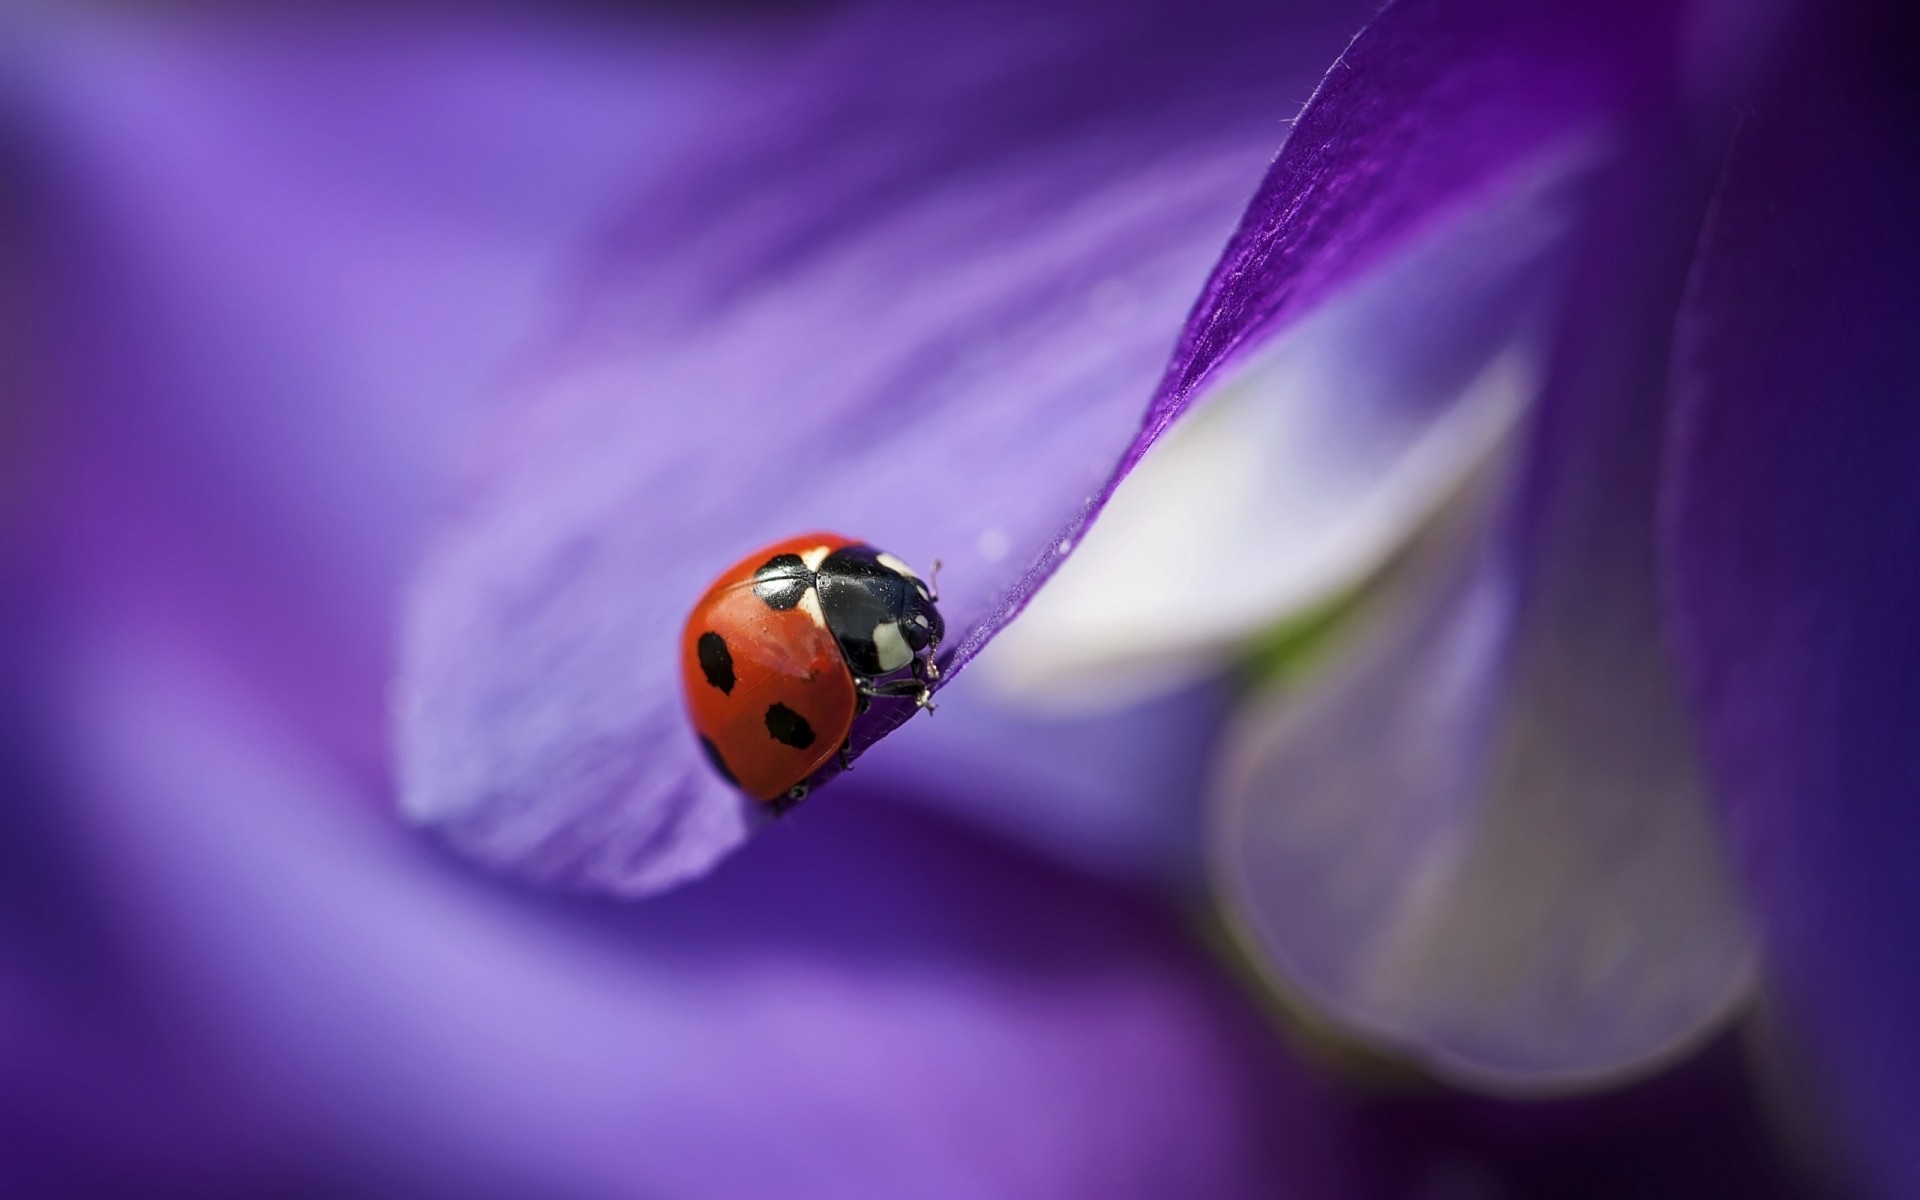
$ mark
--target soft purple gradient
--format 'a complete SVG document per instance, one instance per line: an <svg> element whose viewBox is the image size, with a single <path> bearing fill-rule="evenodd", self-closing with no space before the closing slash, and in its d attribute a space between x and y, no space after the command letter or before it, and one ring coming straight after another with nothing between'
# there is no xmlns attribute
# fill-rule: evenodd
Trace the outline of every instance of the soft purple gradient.
<svg viewBox="0 0 1920 1200"><path fill-rule="evenodd" d="M1920 34L1911 10L1888 5L1827 14L1800 35L1783 77L1746 111L1709 225L1684 319L1676 376L1681 403L1666 548L1676 582L1672 604L1735 850L1749 871L1787 1026L1803 1040L1806 1085L1835 1106L1840 1138L1862 1153L1879 1195L1920 1193L1920 1038L1915 1031L1920 1005L1920 778L1913 761L1920 700L1920 371L1919 98L1914 89Z"/></svg>
<svg viewBox="0 0 1920 1200"><path fill-rule="evenodd" d="M77 14L27 27L14 46L24 202L35 235L20 248L34 377L65 400L47 419L87 441L90 477L116 515L90 524L159 571L179 613L243 647L247 670L300 708L306 726L371 772L385 771L389 737L383 704L394 581L416 558L477 403L546 323L582 243L610 217L615 197L647 175L755 56L755 47L688 30L617 27L612 31L506 15L449 22L418 13L373 23L269 12L106 21Z"/></svg>
<svg viewBox="0 0 1920 1200"><path fill-rule="evenodd" d="M982 1196L1341 1194L1350 1184L1336 1114L1290 1078L1256 1018L1150 903L1086 883L899 807L853 804L777 834L702 887L642 909L515 896L398 839L324 760L154 638L93 629L95 658L67 697L84 718L66 751L80 783L60 800L63 824L82 833L103 912L141 983L142 1024L102 1028L163 1065L188 1062L207 1111L186 1113L183 1144L236 1160L250 1154L274 1175L333 1179L354 1192L469 1195ZM96 1132L89 1156L34 1163L48 1188L139 1173L161 1187L217 1166L115 1133L78 1104L71 1116ZM223 1139L205 1125L245 1116Z"/></svg>
<svg viewBox="0 0 1920 1200"><path fill-rule="evenodd" d="M953 816L986 827L1099 875L1197 889L1201 884L1201 802L1221 727L1236 696L1225 680L1213 680L1112 710L1088 713L1048 711L1008 701L976 686L956 689L943 697L934 718L909 724L893 735L898 748L863 760L843 787L935 808Z"/></svg>

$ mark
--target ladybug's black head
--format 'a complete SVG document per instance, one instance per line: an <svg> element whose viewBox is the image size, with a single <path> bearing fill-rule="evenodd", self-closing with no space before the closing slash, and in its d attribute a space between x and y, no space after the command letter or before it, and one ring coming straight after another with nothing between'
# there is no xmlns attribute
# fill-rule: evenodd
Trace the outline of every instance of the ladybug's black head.
<svg viewBox="0 0 1920 1200"><path fill-rule="evenodd" d="M830 630L835 634L847 662L857 676L876 679L913 667L918 679L927 655L940 644L946 629L934 602L932 588L896 557L864 544L838 548L823 560L814 578L822 613Z"/></svg>

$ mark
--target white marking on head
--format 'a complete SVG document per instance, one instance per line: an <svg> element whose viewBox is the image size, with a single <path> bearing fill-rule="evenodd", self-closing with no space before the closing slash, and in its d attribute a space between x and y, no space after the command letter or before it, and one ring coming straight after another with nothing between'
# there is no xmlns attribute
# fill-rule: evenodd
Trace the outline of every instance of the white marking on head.
<svg viewBox="0 0 1920 1200"><path fill-rule="evenodd" d="M798 603L798 608L809 616L815 624L823 628L828 627L816 588L809 586L803 593Z"/></svg>
<svg viewBox="0 0 1920 1200"><path fill-rule="evenodd" d="M889 673L905 666L913 659L913 653L901 633L896 622L884 621L874 627L872 638L881 672Z"/></svg>
<svg viewBox="0 0 1920 1200"><path fill-rule="evenodd" d="M919 627L923 629L929 628L929 624L926 618L923 614L916 613L912 618L912 622Z"/></svg>
<svg viewBox="0 0 1920 1200"><path fill-rule="evenodd" d="M821 546L802 552L799 556L810 572L818 572L824 560L831 552L831 548L826 546Z"/></svg>
<svg viewBox="0 0 1920 1200"><path fill-rule="evenodd" d="M881 551L876 556L876 561L882 566L898 574L915 579L919 578L916 572L902 560L887 552Z"/></svg>

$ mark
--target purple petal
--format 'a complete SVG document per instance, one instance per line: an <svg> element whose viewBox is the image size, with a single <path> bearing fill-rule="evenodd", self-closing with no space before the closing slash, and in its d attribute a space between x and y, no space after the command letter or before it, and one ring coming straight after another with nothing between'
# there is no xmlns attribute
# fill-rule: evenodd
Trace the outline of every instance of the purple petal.
<svg viewBox="0 0 1920 1200"><path fill-rule="evenodd" d="M1249 638L1359 583L1493 453L1539 380L1540 317L1562 273L1590 153L1555 162L1510 195L1447 223L1246 360L1136 468L1064 567L982 656L968 686L943 694L938 718L903 728L893 749L864 763L862 779L913 782L902 794L932 800L1096 870L1190 882L1199 866L1197 825L1207 762L1232 696L1222 678ZM1052 798L1037 806L1023 788Z"/></svg>
<svg viewBox="0 0 1920 1200"><path fill-rule="evenodd" d="M1251 940L1289 984L1336 1018L1473 1085L1532 1090L1592 1085L1667 1059L1717 1027L1748 995L1753 959L1739 902L1724 872L1685 716L1662 645L1656 603L1654 504L1665 406L1669 328L1705 204L1712 160L1664 131L1682 124L1658 108L1596 201L1546 389L1524 439L1500 521L1439 544L1360 651L1298 697L1271 698L1247 715L1229 754L1216 847L1223 885Z"/></svg>
<svg viewBox="0 0 1920 1200"><path fill-rule="evenodd" d="M612 242L609 266L573 337L535 381L472 500L420 577L408 614L401 728L406 811L483 860L537 877L636 895L700 874L745 836L750 815L700 756L681 711L674 651L687 608L717 570L754 547L809 528L840 529L924 566L944 558L942 609L963 661L1041 549L1100 489L1129 444L1172 337L1298 89L1338 43L1297 16L1230 5L1178 10L1116 5L1069 20L1048 9L944 17L910 11L863 14L813 48L710 141L711 150Z"/></svg>
<svg viewBox="0 0 1920 1200"><path fill-rule="evenodd" d="M1217 378L1198 410L1164 436L1121 486L1071 558L997 640L981 671L988 681L1034 705L1098 707L1218 675L1274 626L1334 602L1379 568L1493 453L1539 385L1542 318L1565 275L1570 237L1597 154L1585 145L1445 221Z"/></svg>
<svg viewBox="0 0 1920 1200"><path fill-rule="evenodd" d="M483 485L420 579L409 614L401 726L407 812L482 860L542 879L639 895L700 874L745 837L751 815L700 759L679 710L671 649L686 606L718 568L752 547L808 527L839 528L921 564L941 557L953 670L965 664L1060 562L1116 481L1233 347L1267 334L1457 202L1591 132L1671 31L1665 5L1538 6L1489 2L1403 5L1355 44L1308 111L1269 177L1167 373L1163 356L1237 202L1311 65L1331 52L1326 23L1266 5L1116 6L1090 14L1024 10L960 17L892 13L855 18L713 136L711 160L688 166L684 186L657 196L611 246L607 277L507 431ZM855 733L859 751L911 711L898 705ZM1165 381L1143 433L1137 417L1157 377Z"/></svg>
<svg viewBox="0 0 1920 1200"><path fill-rule="evenodd" d="M134 1077L112 1074L72 1118L94 1140L47 1171L125 1172L152 1188L178 1177L228 1182L262 1160L297 1178L312 1171L356 1194L818 1196L1341 1195L1340 1128L1285 1071L1263 1025L1155 909L898 809L840 810L783 830L700 886L643 909L508 893L404 841L246 697L149 640L114 639L95 646L73 701L72 752L87 785L62 808L89 846L85 876L125 947L124 983L96 997L94 1024L189 1070L226 1158L182 1165L99 1123L106 1113L152 1104Z"/></svg>
<svg viewBox="0 0 1920 1200"><path fill-rule="evenodd" d="M1912 750L1920 719L1920 576L1914 560L1920 529L1920 246L1913 229L1920 203L1912 12L1889 4L1877 17L1828 15L1831 26L1800 33L1800 59L1745 118L1706 239L1687 309L1678 377L1682 398L1667 552L1676 583L1672 608L1704 729L1711 768L1761 913L1768 962L1789 1028L1803 1036L1806 1064L1844 1142L1862 1154L1878 1195L1920 1192L1920 1032L1920 966L1913 915L1920 910L1920 777Z"/></svg>
<svg viewBox="0 0 1920 1200"><path fill-rule="evenodd" d="M1316 303L1351 275L1443 210L1576 131L1607 124L1649 75L1665 68L1684 8L1657 0L1539 4L1522 0L1404 0L1391 6L1342 56L1305 109L1208 286L1150 416L1149 429L1176 417L1195 385L1257 337Z"/></svg>

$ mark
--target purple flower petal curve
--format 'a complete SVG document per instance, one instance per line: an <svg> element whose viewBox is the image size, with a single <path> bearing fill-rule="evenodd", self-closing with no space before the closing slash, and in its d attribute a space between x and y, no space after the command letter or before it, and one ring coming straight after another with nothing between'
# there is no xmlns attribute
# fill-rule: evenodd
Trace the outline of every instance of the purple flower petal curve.
<svg viewBox="0 0 1920 1200"><path fill-rule="evenodd" d="M1209 283L1149 417L1149 428L1176 417L1193 387L1257 337L1309 307L1432 215L1576 130L1607 122L1650 77L1668 68L1683 8L1653 0L1542 5L1518 0L1400 0L1385 11L1335 64L1302 114Z"/></svg>
<svg viewBox="0 0 1920 1200"><path fill-rule="evenodd" d="M1460 215L1348 288L1221 380L1196 416L1175 427L1134 471L1058 574L980 656L968 686L943 694L938 719L912 723L894 735L889 752L863 761L861 781L898 780L902 795L935 802L1102 872L1195 882L1206 765L1237 689L1223 678L1248 638L1369 573L1493 454L1539 381L1540 316L1561 275L1592 156L1584 152L1547 167L1508 196ZM1044 789L1052 802L1037 806L1023 790Z"/></svg>
<svg viewBox="0 0 1920 1200"><path fill-rule="evenodd" d="M895 10L860 14L812 48L735 122L619 235L574 334L527 389L468 503L419 577L407 618L400 732L406 813L484 861L544 879L640 895L700 874L745 837L753 813L707 767L685 725L673 652L687 608L717 570L754 547L808 528L839 529L921 565L944 559L941 606L960 662L1041 546L1052 552L1063 518L1086 507L1127 449L1170 342L1286 113L1288 85L1306 81L1340 42L1293 15L1233 3L1171 10L1155 4L943 14Z"/></svg>
<svg viewBox="0 0 1920 1200"><path fill-rule="evenodd" d="M1213 842L1223 890L1254 946L1318 1008L1470 1085L1532 1091L1593 1086L1662 1062L1718 1027L1749 994L1754 959L1741 906L1726 872L1658 617L1654 519L1671 323L1710 185L1712 156L1664 131L1680 123L1651 116L1594 206L1545 391L1524 435L1498 520L1443 547L1361 651L1297 697L1275 697L1248 713L1231 741Z"/></svg>
<svg viewBox="0 0 1920 1200"><path fill-rule="evenodd" d="M997 640L983 680L1036 706L1100 708L1220 675L1273 627L1335 602L1376 570L1491 458L1539 387L1543 320L1564 281L1572 236L1600 153L1589 143L1542 161L1442 221L1212 380L1203 399L1133 470L1065 564Z"/></svg>
<svg viewBox="0 0 1920 1200"><path fill-rule="evenodd" d="M1920 910L1920 777L1912 750L1920 719L1920 574L1915 565L1920 529L1920 246L1913 229L1920 202L1920 111L1912 85L1920 36L1909 7L1822 5L1781 79L1747 113L1725 173L1685 313L1675 377L1682 401L1671 468L1666 557L1674 582L1670 603L1719 796L1758 908L1768 972L1838 1142L1859 1154L1874 1195L1919 1193L1920 971L1913 914Z"/></svg>
<svg viewBox="0 0 1920 1200"><path fill-rule="evenodd" d="M1162 358L1256 161L1271 149L1295 61L1328 40L1276 6L1133 7L858 18L807 57L696 164L611 245L608 275L506 431L474 497L420 577L409 612L399 725L407 813L479 859L532 877L635 895L701 874L746 836L751 813L708 771L683 728L668 651L687 604L716 570L750 548L807 527L838 527L920 563L943 557L952 668L962 667L1050 573L1116 481L1231 350L1269 332L1463 196L1598 122L1670 30L1664 5L1429 4L1411 0L1355 43L1295 129L1167 373ZM1156 378L1164 383L1144 430L1136 417ZM1426 112L1417 132L1389 115L1408 105ZM887 730L885 713L854 749Z"/></svg>

